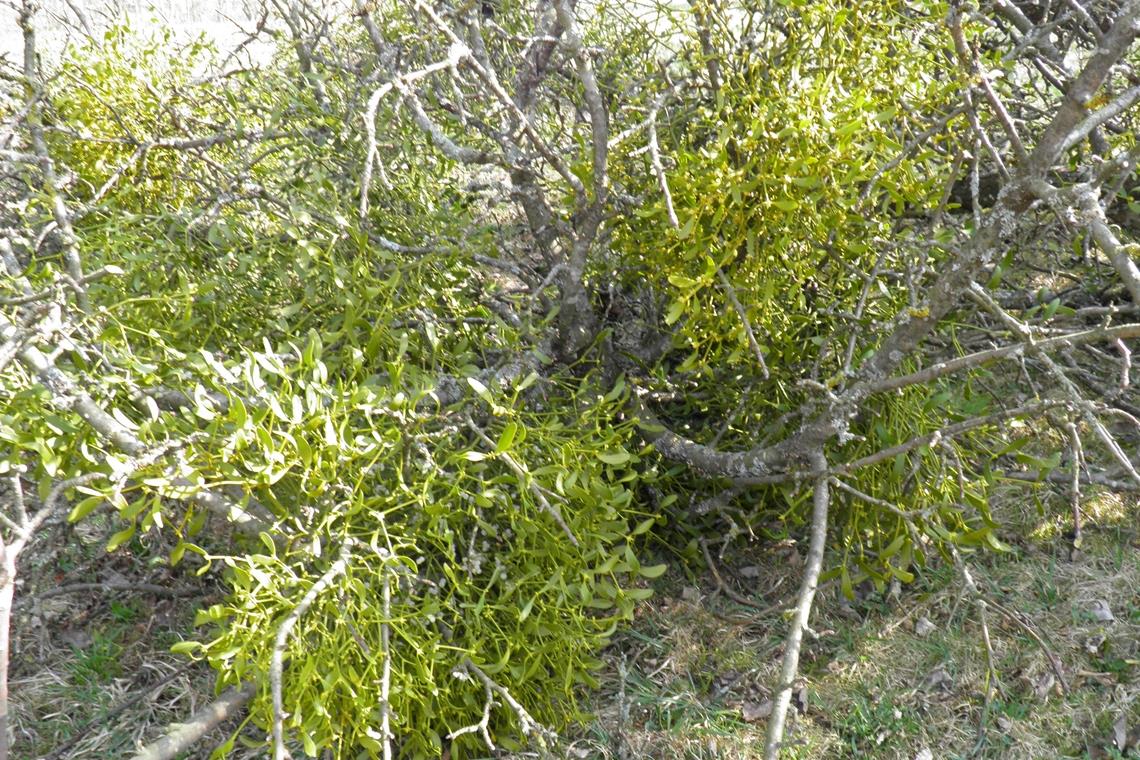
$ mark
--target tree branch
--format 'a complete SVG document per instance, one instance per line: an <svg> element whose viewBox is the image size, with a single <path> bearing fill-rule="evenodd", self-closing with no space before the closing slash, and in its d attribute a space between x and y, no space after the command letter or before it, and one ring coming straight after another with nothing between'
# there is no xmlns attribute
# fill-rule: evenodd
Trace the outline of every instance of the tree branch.
<svg viewBox="0 0 1140 760"><path fill-rule="evenodd" d="M784 645L784 655L772 713L767 726L764 760L777 760L783 741L785 722L797 673L803 633L807 629L824 557L828 525L828 512L830 499L827 463L821 452L812 456L811 462L816 478L813 493L813 507L809 547L798 600Z"/></svg>
<svg viewBox="0 0 1140 760"><path fill-rule="evenodd" d="M218 699L202 708L185 722L171 724L166 735L155 742L140 749L130 760L171 760L187 750L226 719L237 713L256 693L258 686L257 682L250 682L241 687L232 687L222 694Z"/></svg>

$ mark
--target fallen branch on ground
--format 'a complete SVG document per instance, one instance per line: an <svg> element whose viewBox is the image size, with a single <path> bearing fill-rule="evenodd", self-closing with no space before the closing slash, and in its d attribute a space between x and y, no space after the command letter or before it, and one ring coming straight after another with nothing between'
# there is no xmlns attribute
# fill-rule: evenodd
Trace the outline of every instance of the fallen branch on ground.
<svg viewBox="0 0 1140 760"><path fill-rule="evenodd" d="M225 720L233 716L252 698L258 687L257 682L251 682L239 688L234 687L227 690L218 699L202 708L183 723L174 723L163 737L155 742L146 746L133 756L130 760L170 760L187 750Z"/></svg>

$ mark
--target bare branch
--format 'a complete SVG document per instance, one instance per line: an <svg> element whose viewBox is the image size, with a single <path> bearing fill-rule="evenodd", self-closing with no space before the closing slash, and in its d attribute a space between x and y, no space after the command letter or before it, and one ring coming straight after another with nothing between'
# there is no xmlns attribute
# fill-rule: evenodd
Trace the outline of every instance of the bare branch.
<svg viewBox="0 0 1140 760"><path fill-rule="evenodd" d="M382 613L384 621L381 627L381 654L383 658L380 701L381 707L381 723L380 732L383 744L383 760L391 760L392 756L391 706L390 701L391 667L391 647L390 643L391 627L391 574L385 565L383 575L382 604Z"/></svg>
<svg viewBox="0 0 1140 760"><path fill-rule="evenodd" d="M966 588L973 599L979 614L979 620L982 630L987 669L986 678L986 690L983 703L982 712L979 722L975 747L980 748L984 740L988 715L992 699L993 688L998 679L993 648L988 621L988 609L987 604L976 584L968 567L961 557L957 548L951 544L950 549L955 565L961 575Z"/></svg>
<svg viewBox="0 0 1140 760"><path fill-rule="evenodd" d="M766 760L778 760L783 740L785 722L797 673L803 634L807 628L823 562L828 526L828 512L830 499L827 463L821 453L815 453L811 462L816 478L813 491L813 507L809 547L798 600L784 645L784 654L772 712L767 728L764 756Z"/></svg>
<svg viewBox="0 0 1140 760"><path fill-rule="evenodd" d="M34 151L39 158L44 181L44 188L50 201L52 214L60 235L64 260L68 273L75 284L77 299L82 311L89 313L91 306L86 290L79 285L84 279L77 238L73 228L70 213L64 202L59 182L44 134L41 110L44 86L37 70L37 52L33 17L36 7L33 0L22 0L19 17L19 25L23 33L24 47L24 63L23 72L26 84L27 117L25 121Z"/></svg>
<svg viewBox="0 0 1140 760"><path fill-rule="evenodd" d="M273 718L272 727L274 760L286 760L283 724L285 717L282 692L282 678L284 657L290 633L298 621L303 617L320 594L324 592L338 576L344 574L347 570L352 548L356 542L348 537L342 544L337 558L306 592L298 604L284 619L278 627L270 662L269 677L272 698Z"/></svg>
<svg viewBox="0 0 1140 760"><path fill-rule="evenodd" d="M144 747L133 756L130 760L171 760L190 748L221 723L241 710L257 691L259 685L255 682L250 682L239 688L233 687L224 692L218 699L202 708L185 722L172 724L166 735L157 741Z"/></svg>
<svg viewBox="0 0 1140 760"><path fill-rule="evenodd" d="M648 131L648 149L652 166L657 177L659 186L662 192L669 221L673 229L678 229L680 225L673 203L672 196L661 157L656 125L657 114L664 100L665 95L661 95L655 102L645 123Z"/></svg>
<svg viewBox="0 0 1140 760"><path fill-rule="evenodd" d="M1028 155L1011 116L993 88L986 73L981 70L976 53L972 50L967 42L962 28L960 8L952 2L948 21L953 39L963 68L980 84L988 102L1002 125L1019 161L1024 161Z"/></svg>
<svg viewBox="0 0 1140 760"><path fill-rule="evenodd" d="M718 267L716 271L722 287L741 320L746 336L756 358L764 379L769 379L769 372L761 348L758 343L746 311L740 302L732 285L722 269Z"/></svg>
<svg viewBox="0 0 1140 760"><path fill-rule="evenodd" d="M507 689L493 680L468 657L464 657L454 674L474 674L484 685L487 697L484 708L484 721L472 727L461 728L450 735L457 736L477 730L482 734L490 749L495 749L486 730L489 712L493 704L493 697L498 696L509 706L519 720L520 728L524 735L537 741L540 747L545 748L556 739L556 733L536 721L530 714L510 693Z"/></svg>
<svg viewBox="0 0 1140 760"><path fill-rule="evenodd" d="M578 546L579 542L562 515L560 509L548 500L542 489L520 463L513 458L508 452L499 452L496 456L506 463L519 480L520 484L525 486L530 491L542 510L552 517L573 545ZM467 425L483 442L494 450L495 442L467 415L465 421Z"/></svg>
<svg viewBox="0 0 1140 760"><path fill-rule="evenodd" d="M1008 420L1021 418L1037 414L1064 404L1062 400L1044 400L1030 403L984 416L970 419L949 425L931 432L916 436L905 442L864 457L836 466L833 471L837 474L848 474L862 468L879 463L924 446L934 446L944 440L950 440L971 431L991 426Z"/></svg>
<svg viewBox="0 0 1140 760"><path fill-rule="evenodd" d="M1069 86L1055 117L1042 133L1027 166L1029 174L1043 176L1073 143L1072 138L1080 133L1079 127L1087 118L1087 107L1110 73L1113 67L1124 55L1140 31L1140 0L1132 0L1124 5L1109 31L1105 35L1082 71Z"/></svg>
<svg viewBox="0 0 1140 760"><path fill-rule="evenodd" d="M1074 423L1069 422L1064 425L1069 437L1072 474L1072 479L1070 485L1070 501L1074 519L1073 540L1073 546L1078 548L1081 544L1081 531L1082 527L1081 512L1081 493L1080 489L1081 477L1081 471L1083 463L1083 451L1079 433Z"/></svg>

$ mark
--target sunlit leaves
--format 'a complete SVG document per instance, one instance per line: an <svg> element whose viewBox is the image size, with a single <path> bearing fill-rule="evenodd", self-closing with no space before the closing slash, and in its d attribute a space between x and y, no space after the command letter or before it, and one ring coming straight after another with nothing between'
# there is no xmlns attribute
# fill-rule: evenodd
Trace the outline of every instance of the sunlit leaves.
<svg viewBox="0 0 1140 760"><path fill-rule="evenodd" d="M936 6L929 13L884 1L851 9L818 2L788 9L786 23L754 21L776 27L762 45L735 39L733 27L712 26L722 84L713 102L660 125L679 230L664 224L663 199L642 152L634 144L630 164L617 163L653 202L620 220L621 252L639 261L641 270L666 279L675 290L664 313L665 325L679 327L678 339L699 355L692 367L700 373L727 366L746 370L755 361L737 310L726 307L726 297L713 275L719 268L728 276L765 351L775 366L796 366L813 346L808 338L827 329L823 310L852 312L863 282L852 271L869 271L880 252L876 237L886 235L900 204L919 208L933 201L940 158L932 153L899 157L905 135L923 126L912 114L939 109L950 89L929 78L941 65L935 56L945 32ZM896 307L897 296L872 300L866 317L878 317ZM912 41L904 50L882 42L902 34Z"/></svg>
<svg viewBox="0 0 1140 760"><path fill-rule="evenodd" d="M107 518L109 551L142 544L161 531L171 565L224 580L229 596L199 614L200 631L174 651L210 661L224 685L263 677L277 628L350 536L355 541L349 568L301 620L288 654L285 690L288 729L311 753L327 747L345 756L379 749L375 736L381 627L392 626L393 709L403 750L411 756L438 755L447 730L480 718L484 689L451 675L462 656L475 658L543 721L557 726L576 714L577 688L592 681L596 653L665 566L642 566L629 539L654 525L638 487L656 479L655 464L639 444L635 423L623 414L630 392L623 379L611 386L590 370L562 371L512 324L483 305L495 283L470 257L498 243L495 228L476 232L444 165L428 156L421 133L396 117L384 119L385 137L425 159L409 167L388 166L391 187L376 188L365 225L343 176L359 167L359 126L336 121L357 93L346 79L322 74L334 111L324 111L298 82L291 53L255 78L242 71L203 87L186 78L191 59L163 64L155 45L127 48L121 36L66 63L66 76L87 86L54 89L53 116L96 138L51 137L61 165L78 174L68 199L80 206L134 154L124 128L143 141L201 131L240 136L271 128L289 136L249 162L248 145L223 143L191 153L152 147L76 226L85 262L112 272L90 289L98 310L99 364L79 353L59 355L58 366L92 381L99 402L150 447L180 442L173 453L141 466L104 449L95 434L25 377L0 417L0 469L32 463L28 476L45 485L92 470L109 474L75 494L71 519ZM271 529L227 547L222 518L192 501L203 490L270 517ZM375 234L418 245L429 230L432 250L405 256L375 245ZM540 369L499 376L501 357L531 353ZM505 747L514 729L509 712L495 709L491 729ZM259 695L252 708L255 721L269 723L270 705ZM391 582L392 615L381 611L381 578ZM454 753L481 742L474 734L451 746ZM312 137L318 123L341 138ZM475 436L462 421L469 416L486 437ZM186 130L173 126L172 113L189 120ZM212 207L215 191L233 199Z"/></svg>

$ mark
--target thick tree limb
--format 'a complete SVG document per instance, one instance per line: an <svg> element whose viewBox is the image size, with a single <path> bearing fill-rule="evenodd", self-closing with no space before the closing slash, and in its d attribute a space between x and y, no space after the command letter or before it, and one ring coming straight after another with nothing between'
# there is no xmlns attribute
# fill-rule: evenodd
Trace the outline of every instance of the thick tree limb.
<svg viewBox="0 0 1140 760"><path fill-rule="evenodd" d="M1026 167L1029 174L1043 177L1064 152L1097 125L1084 126L1088 113L1087 106L1110 74L1113 66L1120 60L1140 32L1140 2L1132 0L1125 5L1084 68L1068 88L1055 117L1042 133Z"/></svg>
<svg viewBox="0 0 1140 760"><path fill-rule="evenodd" d="M790 476L785 467L792 459L787 453L790 449L787 443L740 452L724 452L679 436L664 427L655 416L637 401L637 415L648 423L641 431L663 457L687 464L697 471L714 476L727 477L744 484L770 483ZM926 383L959 372L978 368L996 361L1017 358L1026 354L1029 346L1020 342L936 363L913 373L885 379L865 386L865 393L872 395ZM1140 324L1132 323L1113 327L1103 327L1036 340L1033 345L1036 350L1047 351L1097 342L1111 342L1121 338L1140 338ZM965 421L948 427L945 432L950 437L980 426L1039 410L1041 404L1034 404L1001 413L992 419ZM842 466L838 471L847 472L882 460L877 454ZM928 443L931 433L915 439L913 445L904 444L881 455L888 456Z"/></svg>
<svg viewBox="0 0 1140 760"><path fill-rule="evenodd" d="M741 452L724 452L679 436L666 428L635 396L632 400L637 415L643 422L641 431L646 440L654 444L655 449L665 458L683 463L700 473L737 479L758 478L783 475L782 467L786 460L771 448L759 448Z"/></svg>

